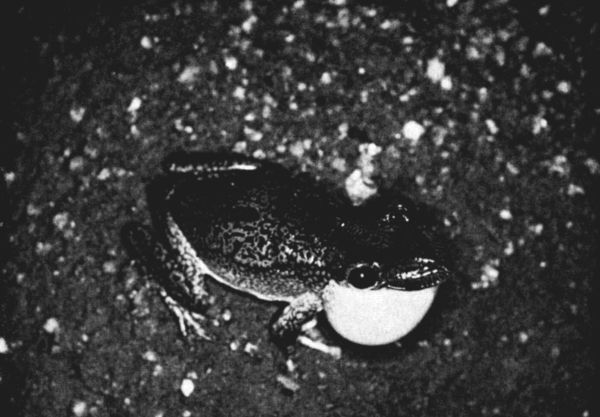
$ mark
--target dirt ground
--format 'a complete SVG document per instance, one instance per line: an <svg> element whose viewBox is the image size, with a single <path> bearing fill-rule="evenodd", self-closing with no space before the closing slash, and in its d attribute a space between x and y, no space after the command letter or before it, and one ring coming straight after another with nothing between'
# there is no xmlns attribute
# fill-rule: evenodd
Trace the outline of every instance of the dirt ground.
<svg viewBox="0 0 600 417"><path fill-rule="evenodd" d="M595 377L591 311L593 281L599 272L597 227L599 162L594 147L598 123L591 90L590 58L596 47L590 13L577 2L459 1L400 1L393 7L371 1L184 1L78 2L65 0L38 6L18 1L2 18L18 25L3 35L6 54L0 69L7 108L2 117L4 184L0 190L3 275L0 290L0 412L1 416L590 416ZM305 171L352 191L348 177L371 178L379 189L397 189L436 209L449 239L456 278L442 286L433 309L420 326L402 342L379 348L362 348L340 340L322 320L319 326L329 342L342 346L341 359L299 346L291 364L268 339L267 325L278 307L211 285L215 299L209 327L215 342L186 342L148 279L132 266L120 242L119 229L128 220L148 221L144 184L159 172L162 156L178 148L235 151L279 161L294 170Z"/></svg>

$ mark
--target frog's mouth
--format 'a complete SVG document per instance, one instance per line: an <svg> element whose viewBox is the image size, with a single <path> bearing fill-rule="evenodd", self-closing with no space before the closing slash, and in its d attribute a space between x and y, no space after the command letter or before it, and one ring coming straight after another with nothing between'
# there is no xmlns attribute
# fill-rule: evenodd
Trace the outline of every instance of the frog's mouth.
<svg viewBox="0 0 600 417"><path fill-rule="evenodd" d="M432 286L424 289L413 291L403 291L387 287L383 287L375 289L359 289L330 280L324 292L324 309L331 325L341 336L355 343L373 346L391 343L403 337L416 327L428 311L434 299L438 286Z"/></svg>

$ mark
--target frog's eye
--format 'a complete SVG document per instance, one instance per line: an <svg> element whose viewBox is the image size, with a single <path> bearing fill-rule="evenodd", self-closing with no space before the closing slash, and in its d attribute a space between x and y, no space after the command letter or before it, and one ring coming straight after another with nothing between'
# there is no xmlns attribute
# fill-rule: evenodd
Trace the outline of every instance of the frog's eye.
<svg viewBox="0 0 600 417"><path fill-rule="evenodd" d="M360 264L362 265L357 265L348 271L347 279L348 283L354 287L359 289L363 289L370 288L374 286L378 283L380 274L380 269L376 265Z"/></svg>

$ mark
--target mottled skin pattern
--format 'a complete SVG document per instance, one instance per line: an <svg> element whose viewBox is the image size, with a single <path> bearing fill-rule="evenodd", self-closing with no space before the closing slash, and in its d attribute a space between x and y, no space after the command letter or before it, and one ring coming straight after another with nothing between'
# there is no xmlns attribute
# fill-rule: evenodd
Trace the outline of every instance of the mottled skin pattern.
<svg viewBox="0 0 600 417"><path fill-rule="evenodd" d="M385 287L400 290L416 290L437 285L449 276L447 269L434 260L435 250L416 226L411 224L410 209L402 203L371 204L363 208L352 207L348 200L327 190L306 176L293 175L279 165L233 154L191 153L177 152L164 160L165 175L155 179L147 190L157 236L148 228L137 223L128 224L123 228L124 240L133 255L139 258L154 272L163 288L162 295L180 320L184 334L190 330L208 339L202 327L194 319L202 317L189 311L201 309L207 295L203 279L207 275L230 287L253 295L264 300L289 303L272 327L275 338L283 339L298 332L302 324L316 315L322 308L321 293L331 280L370 291Z"/></svg>

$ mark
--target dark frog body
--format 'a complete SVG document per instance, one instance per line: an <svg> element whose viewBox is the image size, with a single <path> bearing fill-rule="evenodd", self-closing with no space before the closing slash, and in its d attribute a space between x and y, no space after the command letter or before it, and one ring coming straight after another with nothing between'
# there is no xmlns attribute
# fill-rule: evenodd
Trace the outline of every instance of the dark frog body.
<svg viewBox="0 0 600 417"><path fill-rule="evenodd" d="M198 321L207 296L203 280L206 275L227 286L267 301L289 303L273 325L273 336L282 340L297 334L303 324L323 309L323 294L334 284L366 291L416 291L436 286L448 277L448 270L435 260L436 253L432 245L411 219L411 210L406 203L372 203L360 208L354 207L342 196L333 194L306 176L292 174L279 165L234 154L192 153L179 152L171 155L164 162L165 175L155 179L148 188L148 196L157 236L148 228L137 223L127 224L123 230L124 240L132 252L154 271L162 287L162 295L179 319L184 334L191 331L203 337L209 338Z"/></svg>

